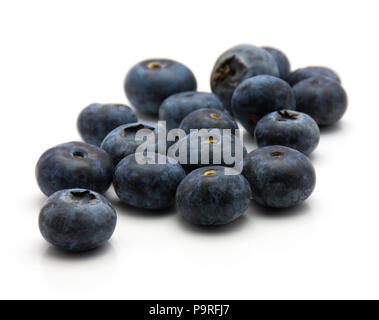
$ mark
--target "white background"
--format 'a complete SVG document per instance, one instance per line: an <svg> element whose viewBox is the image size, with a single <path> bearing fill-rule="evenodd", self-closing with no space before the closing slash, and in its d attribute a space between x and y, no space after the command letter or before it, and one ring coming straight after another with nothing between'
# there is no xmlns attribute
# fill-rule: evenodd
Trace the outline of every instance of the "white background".
<svg viewBox="0 0 379 320"><path fill-rule="evenodd" d="M229 1L8 1L0 2L0 80L1 136L0 283L0 298L56 298L187 299L379 298L379 286L378 135L379 120L378 1ZM311 157L317 172L317 186L311 198L298 208L276 213L252 205L244 217L227 227L212 229L199 229L185 223L173 209L162 214L146 213L116 204L119 219L117 229L109 245L102 249L83 255L64 254L49 246L41 237L37 224L39 210L45 198L38 189L34 175L35 164L42 152L56 144L79 139L76 129L76 118L81 109L93 102L114 102L127 103L123 90L123 79L128 69L136 62L151 57L173 58L189 66L197 77L199 90L209 91L209 75L216 57L230 47L241 42L278 47L288 55L294 68L312 65L324 65L334 68L340 75L349 97L349 106L346 115L338 125L323 131L319 147ZM251 139L246 139L249 151L255 147ZM115 200L113 190L106 195Z"/></svg>

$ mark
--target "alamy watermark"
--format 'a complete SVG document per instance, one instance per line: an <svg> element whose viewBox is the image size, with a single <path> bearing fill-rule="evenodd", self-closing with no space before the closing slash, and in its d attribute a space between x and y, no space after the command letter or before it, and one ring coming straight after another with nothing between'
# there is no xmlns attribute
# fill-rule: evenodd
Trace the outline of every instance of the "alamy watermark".
<svg viewBox="0 0 379 320"><path fill-rule="evenodd" d="M238 129L233 130L229 129L191 129L190 134L181 129L173 129L167 132L166 121L159 121L157 130L153 130L145 128L138 130L135 137L136 140L143 141L136 151L135 155L137 163L157 163L161 164L168 163L179 163L183 165L192 165L201 167L209 165L216 165L225 166L225 175L233 175L241 173L243 168L243 163L244 149L242 136Z"/></svg>

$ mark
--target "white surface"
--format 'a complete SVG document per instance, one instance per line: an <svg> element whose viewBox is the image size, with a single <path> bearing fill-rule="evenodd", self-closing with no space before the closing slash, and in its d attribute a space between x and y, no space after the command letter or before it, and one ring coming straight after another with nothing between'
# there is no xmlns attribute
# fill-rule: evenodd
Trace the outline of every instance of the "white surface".
<svg viewBox="0 0 379 320"><path fill-rule="evenodd" d="M378 50L377 33L379 29L377 1L320 1L311 4L305 1L1 1L0 6L0 88L2 125L1 178L0 247L2 255L0 266L0 298L102 298L151 299L308 298L379 298L379 265L378 248L379 238L378 185ZM122 86L125 73L135 63L148 57L168 57L183 62L191 68L197 77L200 90L209 91L209 77L214 61L221 52L238 43L248 43L278 47L288 55L294 68L312 65L327 65L339 72L349 96L349 106L345 117L336 127L323 131L320 145L312 157L317 173L317 185L314 194L304 205L275 217L253 205L242 219L228 227L205 231L186 224L173 210L164 215L148 214L118 206L119 219L117 229L110 244L103 249L86 255L65 255L52 248L42 239L37 226L38 212L45 198L40 192L34 179L34 166L41 153L51 146L79 138L76 128L76 118L81 109L92 102L126 102Z"/></svg>

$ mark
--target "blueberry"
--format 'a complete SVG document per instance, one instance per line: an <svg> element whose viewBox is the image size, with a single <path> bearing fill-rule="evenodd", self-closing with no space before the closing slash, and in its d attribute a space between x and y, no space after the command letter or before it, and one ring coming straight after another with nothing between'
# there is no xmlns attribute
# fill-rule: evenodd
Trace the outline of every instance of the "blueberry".
<svg viewBox="0 0 379 320"><path fill-rule="evenodd" d="M249 133L253 135L256 124L262 117L271 112L284 109L294 110L296 108L295 97L290 86L283 80L272 76L264 75L260 75L243 81L237 88L234 93L232 99L232 109L235 116L241 123Z"/></svg>
<svg viewBox="0 0 379 320"><path fill-rule="evenodd" d="M339 83L330 77L325 77L319 76L306 79L296 84L293 88L295 94L297 105L296 110L308 114L317 122L319 126L325 126L333 124L342 118L347 108L348 99L345 91Z"/></svg>
<svg viewBox="0 0 379 320"><path fill-rule="evenodd" d="M201 92L183 92L171 96L164 100L159 110L159 119L166 121L167 130L178 128L181 122L187 115L196 110L204 108L210 108L214 109L223 110L223 105L219 98L215 95L211 93Z"/></svg>
<svg viewBox="0 0 379 320"><path fill-rule="evenodd" d="M57 191L62 189L79 188L90 189L103 194L109 187L112 181L113 170L114 168L110 156L103 150L95 146L81 142L69 142L53 147L42 154L36 166L36 176L38 184L42 192L48 196Z"/></svg>
<svg viewBox="0 0 379 320"><path fill-rule="evenodd" d="M277 64L272 55L262 48L246 44L241 44L230 49L223 53L217 60L214 66L211 76L211 86L212 90L222 101L225 109L231 111L230 106L233 93L236 87L245 79L258 75L267 74L265 75L279 76L279 72Z"/></svg>
<svg viewBox="0 0 379 320"><path fill-rule="evenodd" d="M44 238L53 245L65 250L76 252L91 250L100 246L110 239L115 229L117 218L116 212L108 200L101 195L93 191L84 189L69 189L59 191L50 196L40 211L39 220L39 228Z"/></svg>
<svg viewBox="0 0 379 320"><path fill-rule="evenodd" d="M186 175L184 169L172 158L170 163L167 157L162 155L148 153L141 163L136 160L136 154L132 154L123 159L116 167L114 178L114 187L117 194L121 201L129 205L140 208L151 209L163 209L172 206L175 201L176 190L179 184ZM158 156L161 160L161 163L158 162Z"/></svg>
<svg viewBox="0 0 379 320"><path fill-rule="evenodd" d="M274 58L277 64L279 71L279 75L281 79L286 80L290 72L290 64L288 59L286 55L281 51L275 48L269 47L263 47L263 49L264 49L270 53Z"/></svg>
<svg viewBox="0 0 379 320"><path fill-rule="evenodd" d="M147 112L157 114L160 106L164 99L176 93L196 90L197 86L196 80L190 69L178 62L166 59L152 59L143 61L135 65L127 74L124 84L124 89L129 100L135 108L142 112Z"/></svg>
<svg viewBox="0 0 379 320"><path fill-rule="evenodd" d="M247 153L246 149L241 140L229 132L224 133L224 131L216 128L211 129L203 129L209 134L201 138L194 132L181 139L169 148L168 155L178 160L178 161L188 173L189 172L201 167L212 165L220 165L230 167L242 166L243 162L243 158ZM185 154L180 153L185 149ZM239 150L242 152L239 154Z"/></svg>
<svg viewBox="0 0 379 320"><path fill-rule="evenodd" d="M101 145L102 150L103 149L111 156L113 164L116 166L120 160L127 156L136 152L136 149L146 140L136 140L136 135L138 131L144 129L151 130L157 138L158 129L156 125L144 122L138 122L134 123L122 125L113 130L106 136ZM157 146L157 139L155 139L155 149Z"/></svg>
<svg viewBox="0 0 379 320"><path fill-rule="evenodd" d="M307 155L313 152L319 143L320 131L316 122L308 115L299 112L286 110L281 110L270 113L263 117L258 123L255 130L255 135L258 146L263 147L271 145L281 145L295 149Z"/></svg>
<svg viewBox="0 0 379 320"><path fill-rule="evenodd" d="M331 78L337 81L337 82L341 82L339 77L337 73L334 71L328 68L324 67L306 67L308 68L303 68L295 70L296 71L291 72L287 78L287 82L292 86L296 85L299 82L306 79L316 76L323 76Z"/></svg>
<svg viewBox="0 0 379 320"><path fill-rule="evenodd" d="M245 159L244 169L243 173L249 182L252 192L253 199L262 206L277 208L284 208L293 206L308 198L314 190L316 180L315 171L311 162L306 156L297 150L282 146L266 146L268 147L259 148L250 153Z"/></svg>
<svg viewBox="0 0 379 320"><path fill-rule="evenodd" d="M200 225L220 225L229 223L235 220L245 212L251 201L251 192L248 181L240 174L230 175L225 175L225 168L221 166L212 166L198 169L190 173L180 184L177 190L176 197L176 202L180 213L189 222Z"/></svg>
<svg viewBox="0 0 379 320"><path fill-rule="evenodd" d="M107 134L114 129L122 124L133 123L138 121L137 117L133 109L125 105L119 104L106 104L94 103L83 109L78 118L77 125L80 134L84 141L94 145L99 146Z"/></svg>
<svg viewBox="0 0 379 320"><path fill-rule="evenodd" d="M229 113L225 112L215 109L200 109L192 112L184 118L179 127L179 128L183 130L189 135L191 129L215 128L224 129L231 129L232 134L239 127L235 121L230 115Z"/></svg>

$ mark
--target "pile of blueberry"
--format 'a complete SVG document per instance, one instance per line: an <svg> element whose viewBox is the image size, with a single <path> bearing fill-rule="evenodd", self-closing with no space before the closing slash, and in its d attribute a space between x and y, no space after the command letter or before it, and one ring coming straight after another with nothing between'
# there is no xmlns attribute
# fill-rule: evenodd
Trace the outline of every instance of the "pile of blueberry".
<svg viewBox="0 0 379 320"><path fill-rule="evenodd" d="M216 162L211 155L209 164L195 163L181 163L168 158L165 147L163 154L157 139L153 148L154 152L146 154L143 162L137 161L136 150L145 141L136 139L138 132L143 129L158 135L159 131L156 123L138 122L136 112L124 104L91 104L80 113L77 122L79 133L85 142L71 142L58 145L44 152L36 165L36 178L41 191L49 197L40 212L39 225L43 237L53 245L71 251L86 251L100 246L112 236L116 225L116 212L112 205L102 194L106 192L112 183L119 199L128 205L149 210L157 210L176 205L182 216L191 223L202 225L216 225L230 223L242 215L249 206L252 199L262 206L274 208L286 208L296 205L310 196L315 186L315 171L308 157L317 147L320 136L319 127L332 125L342 117L347 107L347 96L341 85L339 76L332 70L324 67L309 67L290 72L290 65L286 56L279 50L267 47L263 48L245 44L234 47L223 53L216 62L211 75L212 93L197 92L197 83L192 71L179 62L166 59L145 60L135 65L127 74L124 85L127 98L138 112L158 115L160 120L166 121L167 130L179 128L189 135L195 129L229 129L233 134L228 138L237 142L238 121L255 138L259 148L249 153L243 148L243 173L225 174L226 161ZM209 139L205 142L214 147L227 138L222 136L220 141ZM182 138L170 145L181 146Z"/></svg>

